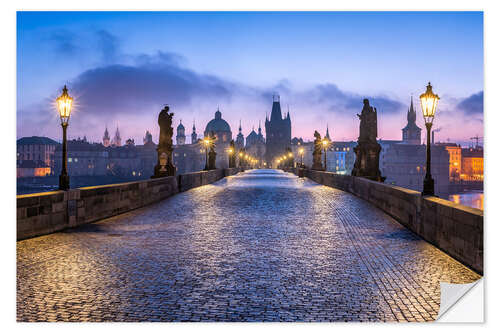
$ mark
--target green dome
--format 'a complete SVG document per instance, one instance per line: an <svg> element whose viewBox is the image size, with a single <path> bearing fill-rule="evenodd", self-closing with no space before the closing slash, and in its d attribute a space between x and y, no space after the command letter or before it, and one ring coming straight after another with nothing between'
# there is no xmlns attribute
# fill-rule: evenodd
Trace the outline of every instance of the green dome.
<svg viewBox="0 0 500 333"><path fill-rule="evenodd" d="M222 119L221 114L221 113L218 109L215 114L215 118L210 121L206 126L205 131L205 133L209 133L210 131L217 132L231 132L230 126L229 125L226 121Z"/></svg>

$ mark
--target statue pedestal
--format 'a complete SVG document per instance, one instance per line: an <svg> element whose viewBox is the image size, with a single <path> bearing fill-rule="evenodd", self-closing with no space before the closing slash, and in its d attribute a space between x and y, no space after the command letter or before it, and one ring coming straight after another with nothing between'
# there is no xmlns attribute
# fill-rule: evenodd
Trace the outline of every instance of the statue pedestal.
<svg viewBox="0 0 500 333"><path fill-rule="evenodd" d="M385 177L381 177L381 173L379 169L379 157L381 149L380 144L372 142L361 142L353 149L356 154L356 161L353 169L351 175L354 176L363 177L371 180L383 182L385 179Z"/></svg>

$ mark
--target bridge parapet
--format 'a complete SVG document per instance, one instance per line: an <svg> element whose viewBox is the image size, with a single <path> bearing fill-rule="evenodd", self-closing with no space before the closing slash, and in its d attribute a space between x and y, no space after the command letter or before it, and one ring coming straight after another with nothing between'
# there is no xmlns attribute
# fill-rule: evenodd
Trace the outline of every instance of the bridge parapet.
<svg viewBox="0 0 500 333"><path fill-rule="evenodd" d="M396 186L369 180L364 178L306 169L303 174L315 182L351 193L369 202L390 215L403 225L426 240L477 272L483 275L483 210L469 207L436 197L422 197L419 192ZM288 171L298 174L298 169L289 169Z"/></svg>
<svg viewBox="0 0 500 333"><path fill-rule="evenodd" d="M17 240L34 237L93 222L145 206L167 198L179 192L183 192L192 188L209 184L227 176L236 174L243 169L237 168L230 169L219 169L183 174L176 176L151 179L125 183L86 187L64 191L58 191L21 195L17 195Z"/></svg>

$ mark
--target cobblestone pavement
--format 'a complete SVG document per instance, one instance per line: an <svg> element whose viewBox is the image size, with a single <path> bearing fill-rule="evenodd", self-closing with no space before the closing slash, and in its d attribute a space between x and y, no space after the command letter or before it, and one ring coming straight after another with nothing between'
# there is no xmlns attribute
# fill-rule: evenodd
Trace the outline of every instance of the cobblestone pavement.
<svg viewBox="0 0 500 333"><path fill-rule="evenodd" d="M440 292L439 282L469 283L479 278L477 274L405 229L389 216L353 195L278 171L256 170L226 178L216 183L178 194L157 204L88 225L58 233L17 242L17 321L431 321L439 312Z"/></svg>

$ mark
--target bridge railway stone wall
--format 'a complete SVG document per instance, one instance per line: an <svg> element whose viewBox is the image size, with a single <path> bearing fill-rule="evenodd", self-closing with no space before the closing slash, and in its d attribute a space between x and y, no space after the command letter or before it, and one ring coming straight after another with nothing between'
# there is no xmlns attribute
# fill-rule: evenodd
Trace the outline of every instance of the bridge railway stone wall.
<svg viewBox="0 0 500 333"><path fill-rule="evenodd" d="M233 175L243 170L238 168L220 169L183 174L177 176L167 177L116 184L86 187L64 191L58 191L38 193L17 196L17 240L29 238L51 233L84 224L93 222L132 210L160 201L178 193L200 186L207 185L227 176Z"/></svg>
<svg viewBox="0 0 500 333"><path fill-rule="evenodd" d="M369 202L394 218L403 225L424 239L477 272L483 275L483 210L469 207L436 197L422 197L421 193L404 188L369 180L364 178L306 169L303 175L318 183L351 193ZM298 174L298 169L289 169L293 173Z"/></svg>

